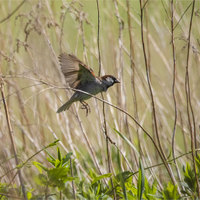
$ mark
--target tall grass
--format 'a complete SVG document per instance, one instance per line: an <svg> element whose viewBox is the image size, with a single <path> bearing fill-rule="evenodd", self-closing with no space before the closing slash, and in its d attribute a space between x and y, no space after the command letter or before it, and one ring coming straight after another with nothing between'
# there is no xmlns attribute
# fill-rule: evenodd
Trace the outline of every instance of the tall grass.
<svg viewBox="0 0 200 200"><path fill-rule="evenodd" d="M0 7L1 16L0 23L0 78L2 95L0 101L0 145L1 149L0 160L1 164L0 170L1 182L6 183L13 187L23 186L27 189L36 188L36 183L32 180L37 172L35 167L31 165L22 166L19 177L15 175L19 170L13 170L19 163L24 162L41 149L56 139L60 139L59 146L62 152L72 152L76 170L78 176L89 180L89 169L100 175L108 173L116 174L121 170L138 171L140 156L144 166L145 172L149 182L157 181L160 188L164 187L164 183L171 181L178 186L178 192L182 187L182 165L189 160L196 170L195 157L196 151L199 147L200 95L199 85L200 81L200 40L199 11L200 1L148 1L110 0L106 1L98 0L47 1L37 0L32 1L28 0L22 1L2 0ZM92 68L96 75L112 74L119 78L121 84L113 86L105 93L89 100L91 112L87 117L78 103L74 103L70 110L59 114L56 113L57 108L68 100L73 91L68 88L61 73L57 57L62 51L74 54ZM48 166L46 159L47 154L42 151L35 155L34 159ZM166 160L174 159L179 156L172 165ZM55 148L50 148L49 152L56 155ZM120 158L120 167L117 161L118 151ZM196 185L200 184L196 173ZM133 176L133 182L137 182L137 176ZM164 164L157 167L150 167L160 163Z"/></svg>

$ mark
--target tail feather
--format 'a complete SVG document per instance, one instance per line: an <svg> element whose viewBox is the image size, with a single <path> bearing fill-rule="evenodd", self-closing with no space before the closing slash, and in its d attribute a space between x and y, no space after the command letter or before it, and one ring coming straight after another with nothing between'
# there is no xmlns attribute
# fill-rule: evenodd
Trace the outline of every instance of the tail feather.
<svg viewBox="0 0 200 200"><path fill-rule="evenodd" d="M63 111L68 110L73 102L71 101L66 102L64 105L62 105L57 111L57 113L59 113Z"/></svg>

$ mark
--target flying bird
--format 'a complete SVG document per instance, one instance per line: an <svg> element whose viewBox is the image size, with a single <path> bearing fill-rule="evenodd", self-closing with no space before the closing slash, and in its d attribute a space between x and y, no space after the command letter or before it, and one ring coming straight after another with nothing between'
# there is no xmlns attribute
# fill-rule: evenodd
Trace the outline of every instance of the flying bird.
<svg viewBox="0 0 200 200"><path fill-rule="evenodd" d="M93 70L86 65L76 57L75 56L70 54L62 53L59 57L60 67L61 65L61 70L65 78L66 83L68 83L70 87L76 89L84 91L93 95L95 95L101 92L106 92L108 88L115 84L116 83L121 83L114 76L110 75L106 75L99 77L94 74ZM57 114L63 111L68 110L72 104L73 103L77 101L81 101L79 102L84 106L81 108L86 109L87 114L90 109L89 105L84 101L92 97L79 91L75 91L71 98L63 105L57 110Z"/></svg>

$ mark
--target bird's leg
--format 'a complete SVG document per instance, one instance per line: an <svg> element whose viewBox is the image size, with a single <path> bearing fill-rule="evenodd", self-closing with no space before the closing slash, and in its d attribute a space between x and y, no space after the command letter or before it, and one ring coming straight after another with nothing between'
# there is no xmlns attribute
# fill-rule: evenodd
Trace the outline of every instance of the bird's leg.
<svg viewBox="0 0 200 200"><path fill-rule="evenodd" d="M87 109L87 106L84 101L80 101L81 105L82 103L81 109Z"/></svg>
<svg viewBox="0 0 200 200"><path fill-rule="evenodd" d="M82 105L81 109L86 109L86 117L90 111L91 112L89 104L88 104L84 101L80 101Z"/></svg>

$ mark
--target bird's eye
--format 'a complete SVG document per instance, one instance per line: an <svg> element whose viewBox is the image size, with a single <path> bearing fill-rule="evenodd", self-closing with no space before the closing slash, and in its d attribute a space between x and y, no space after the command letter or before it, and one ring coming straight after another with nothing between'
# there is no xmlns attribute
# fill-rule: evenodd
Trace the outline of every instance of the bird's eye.
<svg viewBox="0 0 200 200"><path fill-rule="evenodd" d="M105 79L109 82L113 82L113 79L109 77L108 77Z"/></svg>

